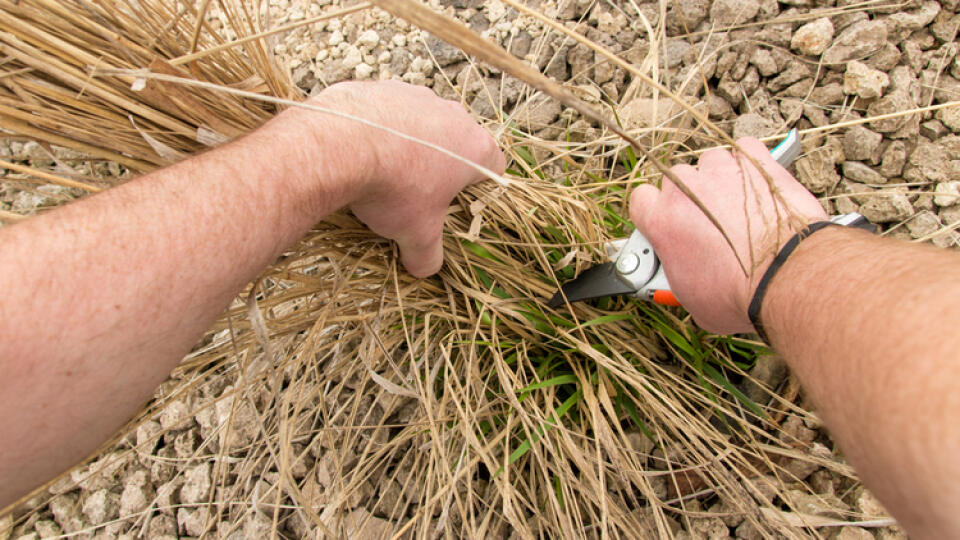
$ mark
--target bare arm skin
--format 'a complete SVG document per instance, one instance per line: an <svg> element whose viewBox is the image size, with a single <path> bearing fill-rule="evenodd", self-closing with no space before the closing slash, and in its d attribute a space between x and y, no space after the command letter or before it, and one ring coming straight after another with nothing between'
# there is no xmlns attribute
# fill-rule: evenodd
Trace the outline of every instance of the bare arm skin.
<svg viewBox="0 0 960 540"><path fill-rule="evenodd" d="M955 538L960 536L960 516L955 507L960 494L960 323L960 253L876 237L862 231L830 227L804 240L771 282L760 315L770 339L798 377L836 441L863 480L914 538ZM702 198L744 255L752 241L758 247L757 267L751 275L744 275L729 248L699 210L673 186L638 188L631 197L631 217L660 254L675 294L704 329L719 332L750 331L747 307L757 283L777 250L802 223L776 219L766 183L754 167L724 151L705 152L697 167L679 166L673 170ZM786 204L808 221L825 218L815 199L767 155L764 145L754 139L738 141L770 173ZM744 208L750 210L750 233Z"/></svg>
<svg viewBox="0 0 960 540"><path fill-rule="evenodd" d="M319 113L291 108L260 129L229 145L0 231L0 281L6 294L0 301L0 487L0 509L87 456L137 411L240 289L325 215L347 205L376 232L398 241L404 266L413 274L422 278L437 271L442 263L441 231L446 208L459 189L482 178L473 168L431 150L359 124ZM500 173L505 160L491 137L471 119L459 104L438 99L430 90L391 82L337 85L320 94L313 103L360 116L432 142Z"/></svg>

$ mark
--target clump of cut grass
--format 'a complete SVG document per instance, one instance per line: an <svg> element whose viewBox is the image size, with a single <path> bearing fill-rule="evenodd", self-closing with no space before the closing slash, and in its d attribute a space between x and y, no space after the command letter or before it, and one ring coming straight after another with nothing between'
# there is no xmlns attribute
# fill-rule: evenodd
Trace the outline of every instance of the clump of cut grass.
<svg viewBox="0 0 960 540"><path fill-rule="evenodd" d="M96 461L176 463L172 483L196 466L210 466L212 483L206 497L194 504L208 533L224 534L257 519L283 534L341 535L345 528L385 521L395 535L477 537L570 537L670 535L671 520L696 519L700 507L721 501L765 534L795 535L805 516L784 512L769 494L792 481L788 460L810 460L852 479L853 471L833 459L811 457L777 430L783 415L809 415L790 400L773 394L762 404L747 398L736 385L765 349L753 340L708 335L692 326L682 313L622 298L551 311L542 302L565 280L603 258L603 242L630 233L624 205L629 189L639 181L657 181L664 167L713 136L694 115L698 100L688 96L670 118L637 129L618 119L616 104L596 104L598 124L569 126L557 140L540 140L524 126L522 112L512 116L494 106L503 122L493 125L512 161L507 187L488 181L459 195L445 227L446 266L437 279L415 280L398 268L393 247L343 212L329 217L289 250L238 298L152 401ZM299 96L264 44L258 13L242 2L218 2L239 39L233 46L203 27L203 9L151 0L134 3L41 2L0 5L0 48L9 60L0 66L0 128L119 164L131 173L143 173L255 128L276 112L277 106L254 98L147 76L142 70L244 89L278 98ZM175 402L186 403L204 438L186 456L154 449L177 426L128 438ZM58 165L50 172L18 171L39 180L100 188L111 182ZM658 41L651 40L650 61L631 69L639 80L656 83ZM144 529L152 513L176 512L159 496L144 514L130 519ZM638 89L668 111L674 107L661 90ZM644 147L626 145L612 133L644 138ZM548 84L538 89L575 100ZM22 521L43 505L15 514Z"/></svg>

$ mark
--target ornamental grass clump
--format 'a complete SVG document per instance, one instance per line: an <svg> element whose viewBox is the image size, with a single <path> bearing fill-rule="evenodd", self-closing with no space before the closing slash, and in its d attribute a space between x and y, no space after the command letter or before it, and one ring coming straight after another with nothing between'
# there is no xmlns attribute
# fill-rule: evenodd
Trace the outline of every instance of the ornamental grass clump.
<svg viewBox="0 0 960 540"><path fill-rule="evenodd" d="M671 163L691 159L691 151L730 138L711 126L695 87L703 82L695 73L668 86L658 79L663 26L649 27L646 62L625 65L631 81L625 97L646 99L652 123L633 126L619 103L590 102L446 19L431 16L422 5L393 0L377 4L423 25L486 63L529 83L513 111L491 102L497 116L489 124L512 162L504 178L471 186L456 199L445 224L445 267L437 277L418 281L399 268L394 248L343 211L318 224L240 295L140 414L96 456L13 510L14 527L45 510L49 494L87 488L99 475L109 487L128 470L148 468L154 485L148 505L119 523L144 535L156 516L173 516L190 535L275 534L282 536L542 537L671 536L679 523L693 528L706 506L749 523L761 533L797 536L811 518L783 498L786 484L798 482L796 463L811 463L853 480L852 470L830 455L813 455L778 427L785 418L816 420L795 404L796 385L752 399L742 391L749 372L767 350L749 338L712 336L697 329L683 312L621 298L549 310L544 303L562 282L605 258L603 242L631 233L625 205L630 188L638 182L657 182ZM13 139L38 141L42 149L73 152L42 167L15 162L5 183L61 185L63 199L81 197L241 136L304 97L272 54L271 37L322 17L271 30L258 2L97 2L45 1L0 4L0 127ZM554 139L539 138L525 119L543 101L540 92L560 99L573 113ZM229 23L227 29L208 29L203 13L216 7ZM372 8L361 4L322 15L330 19ZM604 50L576 35L580 47ZM90 522L87 533L111 525Z"/></svg>

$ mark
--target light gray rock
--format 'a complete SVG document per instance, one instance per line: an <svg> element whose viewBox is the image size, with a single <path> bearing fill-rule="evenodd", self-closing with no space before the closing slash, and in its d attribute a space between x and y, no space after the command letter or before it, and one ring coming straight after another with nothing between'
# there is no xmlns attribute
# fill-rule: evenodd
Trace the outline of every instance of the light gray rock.
<svg viewBox="0 0 960 540"><path fill-rule="evenodd" d="M709 12L711 4L710 0L680 0L677 2L672 2L668 4L669 8L667 12L666 21L667 29L670 35L689 32L696 28L701 22L705 20Z"/></svg>
<svg viewBox="0 0 960 540"><path fill-rule="evenodd" d="M751 20L758 14L760 7L760 2L757 0L715 0L710 7L710 19L713 24L720 26L729 26L742 24Z"/></svg>
<svg viewBox="0 0 960 540"><path fill-rule="evenodd" d="M81 513L77 495L65 494L53 498L49 503L49 507L53 514L56 522L65 533L74 533L83 529L86 527Z"/></svg>
<svg viewBox="0 0 960 540"><path fill-rule="evenodd" d="M888 178L896 177L901 175L907 158L906 147L902 141L892 141L883 153L879 171L882 175Z"/></svg>
<svg viewBox="0 0 960 540"><path fill-rule="evenodd" d="M796 490L786 490L782 495L783 499L788 502L790 506L798 512L809 515L830 517L839 519L845 511L849 510L849 507L838 498L832 495L815 495L804 491Z"/></svg>
<svg viewBox="0 0 960 540"><path fill-rule="evenodd" d="M911 109L917 105L914 100L906 91L898 90L889 93L870 104L867 110L868 116L873 117ZM895 132L906 126L911 117L909 116L901 116L899 117L887 118L870 122L869 125L872 129L881 133L890 133Z"/></svg>
<svg viewBox="0 0 960 540"><path fill-rule="evenodd" d="M940 229L942 225L936 214L925 210L917 213L911 220L906 222L906 226L911 236L915 239L923 238L935 232Z"/></svg>
<svg viewBox="0 0 960 540"><path fill-rule="evenodd" d="M845 161L842 166L843 176L848 179L857 182L868 184L886 183L886 178L868 166L858 161Z"/></svg>
<svg viewBox="0 0 960 540"><path fill-rule="evenodd" d="M882 135L860 125L848 129L843 138L843 149L845 158L849 160L868 160L873 158L876 154L882 141Z"/></svg>
<svg viewBox="0 0 960 540"><path fill-rule="evenodd" d="M83 512L92 524L100 524L115 519L119 513L119 503L120 497L116 494L107 489L100 489L85 498L82 507Z"/></svg>
<svg viewBox="0 0 960 540"><path fill-rule="evenodd" d="M933 198L934 203L940 207L949 207L957 205L960 201L960 181L951 181L947 182L942 182L937 184L934 191L936 194Z"/></svg>
<svg viewBox="0 0 960 540"><path fill-rule="evenodd" d="M756 67L760 75L764 77L769 77L775 75L779 70L778 65L770 51L764 48L757 48L750 57L750 63Z"/></svg>
<svg viewBox="0 0 960 540"><path fill-rule="evenodd" d="M465 59L463 53L457 48L433 36L427 36L425 40L428 49L436 60L440 67L444 67Z"/></svg>
<svg viewBox="0 0 960 540"><path fill-rule="evenodd" d="M847 526L845 527L841 527L838 533L833 538L833 540L874 540L874 536L866 529L858 527Z"/></svg>
<svg viewBox="0 0 960 540"><path fill-rule="evenodd" d="M836 170L837 163L843 159L842 150L837 149L835 144L825 144L795 161L795 168L798 180L813 193L818 194L824 193L836 186L840 180L840 176Z"/></svg>
<svg viewBox="0 0 960 540"><path fill-rule="evenodd" d="M760 138L775 134L777 127L769 121L758 114L754 113L739 115L734 124L733 131L733 136L736 140L742 137L753 137Z"/></svg>
<svg viewBox="0 0 960 540"><path fill-rule="evenodd" d="M887 41L887 25L877 19L854 24L842 31L824 53L823 62L830 64L842 63L854 59L861 59L880 50Z"/></svg>
<svg viewBox="0 0 960 540"><path fill-rule="evenodd" d="M784 360L776 355L758 357L756 364L750 371L750 379L745 379L743 386L744 392L752 401L766 403L770 396L770 392L775 391L786 378L789 371Z"/></svg>
<svg viewBox="0 0 960 540"><path fill-rule="evenodd" d="M954 133L960 133L960 107L951 107L949 108L941 109L936 112L936 117L942 124L944 126Z"/></svg>
<svg viewBox="0 0 960 540"><path fill-rule="evenodd" d="M814 56L819 55L825 51L832 41L834 34L834 27L829 18L824 17L805 24L799 28L793 35L790 42L790 48L796 51L803 55Z"/></svg>
<svg viewBox="0 0 960 540"><path fill-rule="evenodd" d="M898 222L910 217L914 214L914 209L905 194L896 192L874 193L867 201L860 206L859 212L870 221L874 223L885 223Z"/></svg>
<svg viewBox="0 0 960 540"><path fill-rule="evenodd" d="M894 68L900 61L902 54L894 43L886 42L882 48L869 59L868 64L872 67L881 71L886 72Z"/></svg>
<svg viewBox="0 0 960 540"><path fill-rule="evenodd" d="M855 60L849 62L844 74L843 85L843 93L856 95L863 98L875 98L881 96L884 90L890 84L890 80L887 74L872 68L861 62Z"/></svg>
<svg viewBox="0 0 960 540"><path fill-rule="evenodd" d="M185 474L185 482L180 491L180 499L182 503L189 504L194 504L205 502L208 498L211 485L211 469L209 463L202 463L187 470Z"/></svg>
<svg viewBox="0 0 960 540"><path fill-rule="evenodd" d="M914 176L908 179L915 181L947 182L953 180L947 152L943 147L936 143L920 142L909 156L907 163L915 169L919 176ZM910 174L905 170L904 174L907 178Z"/></svg>
<svg viewBox="0 0 960 540"><path fill-rule="evenodd" d="M533 130L538 130L547 126L559 117L562 109L560 103L553 99L543 95L539 95L532 98L523 105L523 108L517 117L517 122L526 129Z"/></svg>

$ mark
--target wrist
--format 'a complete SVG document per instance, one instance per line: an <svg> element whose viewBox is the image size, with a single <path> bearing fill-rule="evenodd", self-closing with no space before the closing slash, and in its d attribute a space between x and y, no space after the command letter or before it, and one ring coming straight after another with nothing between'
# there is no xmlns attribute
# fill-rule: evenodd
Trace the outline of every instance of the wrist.
<svg viewBox="0 0 960 540"><path fill-rule="evenodd" d="M270 173L294 199L292 203L308 214L314 222L339 209L348 206L370 190L378 165L376 154L368 143L362 126L350 120L319 112L290 107L248 137L254 152L263 157L259 162L272 169ZM335 104L325 104L315 99L310 104L335 109Z"/></svg>
<svg viewBox="0 0 960 540"><path fill-rule="evenodd" d="M766 292L758 309L759 319L766 334L767 341L772 345L783 326L781 322L784 307L788 306L798 298L807 296L800 289L805 288L802 284L821 283L830 279L830 275L836 267L842 264L844 247L859 238L870 235L863 231L854 230L839 226L828 226L804 239L783 262L779 269L766 285Z"/></svg>

